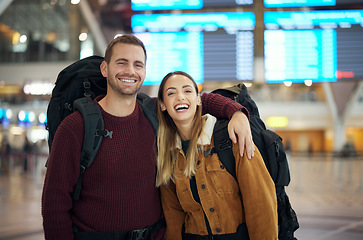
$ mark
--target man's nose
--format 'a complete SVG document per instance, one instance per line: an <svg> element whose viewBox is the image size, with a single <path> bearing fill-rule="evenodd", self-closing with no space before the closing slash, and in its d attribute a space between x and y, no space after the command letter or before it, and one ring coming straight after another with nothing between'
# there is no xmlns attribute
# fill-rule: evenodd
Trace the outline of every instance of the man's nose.
<svg viewBox="0 0 363 240"><path fill-rule="evenodd" d="M133 75L135 72L134 66L131 64L127 64L125 67L125 72L130 75Z"/></svg>

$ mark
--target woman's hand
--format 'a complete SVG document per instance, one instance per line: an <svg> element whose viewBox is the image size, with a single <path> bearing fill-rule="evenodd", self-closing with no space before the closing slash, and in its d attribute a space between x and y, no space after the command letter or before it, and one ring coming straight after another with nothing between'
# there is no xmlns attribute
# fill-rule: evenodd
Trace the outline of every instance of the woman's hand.
<svg viewBox="0 0 363 240"><path fill-rule="evenodd" d="M243 112L238 111L233 114L233 115L228 125L228 131L230 138L234 144L238 142L240 151L240 155L243 156L244 152L245 148L246 149L247 157L250 159L254 156L255 146L253 142L252 137L249 121L247 117Z"/></svg>

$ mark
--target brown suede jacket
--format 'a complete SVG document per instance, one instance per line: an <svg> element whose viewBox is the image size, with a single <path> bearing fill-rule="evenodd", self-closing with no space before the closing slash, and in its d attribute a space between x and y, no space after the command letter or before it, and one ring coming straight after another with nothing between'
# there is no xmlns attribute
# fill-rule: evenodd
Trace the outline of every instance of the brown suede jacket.
<svg viewBox="0 0 363 240"><path fill-rule="evenodd" d="M208 235L206 224L204 218L204 213L207 216L213 235L235 233L239 224L246 222L250 238L254 240L269 240L278 239L278 229L277 202L274 184L270 176L261 156L256 147L255 156L249 160L245 153L243 158L239 156L238 144L234 144L233 150L236 161L236 171L238 182L227 171L223 166L216 153L205 157L202 151L197 161L196 183L201 204L197 203L193 197L190 186L190 180L183 175L185 156L181 149L174 170L175 181L161 187L161 195L164 212L167 224L166 235L166 240L182 240L181 232L184 224L186 233L202 235ZM214 147L212 135L216 118L206 114L207 120L203 130L204 135L200 137L199 141L203 146L205 151Z"/></svg>

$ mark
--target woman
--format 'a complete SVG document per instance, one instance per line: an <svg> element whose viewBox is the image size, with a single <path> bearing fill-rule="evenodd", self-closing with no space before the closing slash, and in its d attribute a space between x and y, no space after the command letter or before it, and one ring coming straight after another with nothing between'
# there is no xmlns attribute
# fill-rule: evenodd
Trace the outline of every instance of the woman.
<svg viewBox="0 0 363 240"><path fill-rule="evenodd" d="M193 239L252 239L256 240L267 239L278 239L277 206L274 184L258 151L252 159L248 160L245 153L241 158L237 143L233 147L233 152L236 159L236 170L238 182L226 170L218 158L217 154L209 155L203 153L214 147L212 134L216 119L210 115L201 116L201 102L196 83L191 76L186 73L178 71L167 74L161 83L158 94L159 105L158 110L159 123L158 142L158 171L156 184L160 187L164 212L167 224L166 239L170 240Z"/></svg>

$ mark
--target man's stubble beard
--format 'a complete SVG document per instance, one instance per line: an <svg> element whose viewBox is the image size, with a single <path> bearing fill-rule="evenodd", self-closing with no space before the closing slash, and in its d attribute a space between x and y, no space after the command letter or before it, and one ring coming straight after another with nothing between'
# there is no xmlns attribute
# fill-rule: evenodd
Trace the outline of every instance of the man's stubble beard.
<svg viewBox="0 0 363 240"><path fill-rule="evenodd" d="M124 89L120 87L117 83L113 82L109 84L115 93L116 92L119 96L133 96L137 94L140 89L142 85L137 86L135 90L131 90L131 88L128 88ZM118 81L117 79L116 81Z"/></svg>

